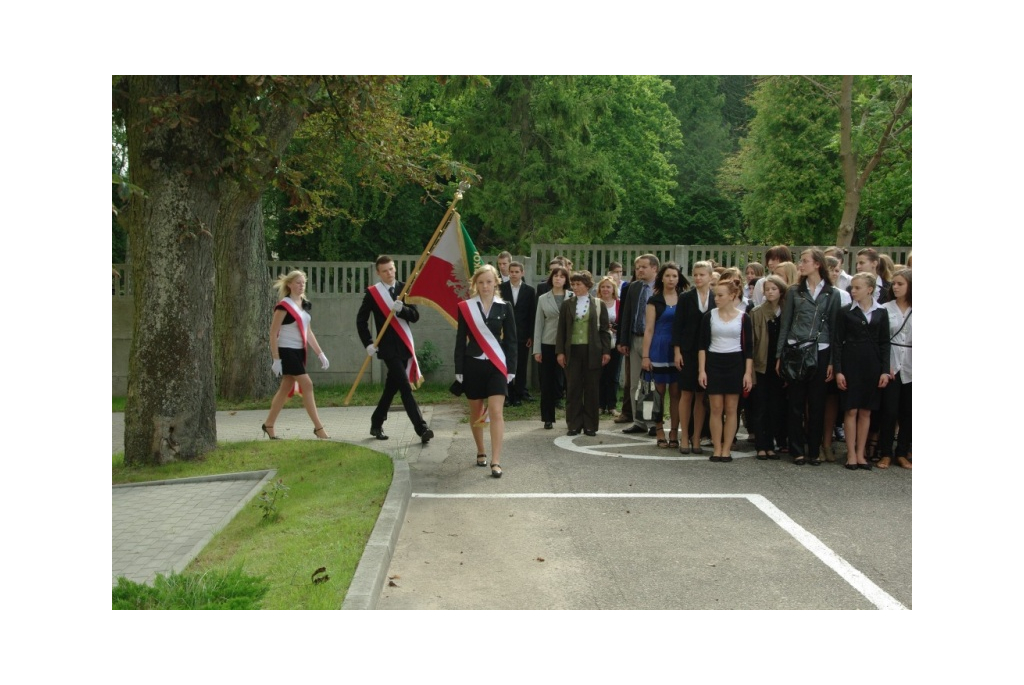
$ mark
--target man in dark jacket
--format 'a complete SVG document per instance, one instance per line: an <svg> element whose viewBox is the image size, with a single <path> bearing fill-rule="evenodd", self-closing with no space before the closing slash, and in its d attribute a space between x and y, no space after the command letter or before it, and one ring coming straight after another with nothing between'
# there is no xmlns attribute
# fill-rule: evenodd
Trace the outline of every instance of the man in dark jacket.
<svg viewBox="0 0 1024 685"><path fill-rule="evenodd" d="M424 444L434 437L433 431L429 429L414 397L410 381L418 382L421 377L415 355L415 351L410 324L419 320L419 314L415 305L407 305L397 297L402 291L404 284L396 280L395 264L388 255L380 255L375 263L380 282L368 287L357 316L357 332L369 356L376 355L388 367L384 390L371 419L370 434L379 440L389 439L382 430L394 395L400 393L405 410L414 428ZM390 311L394 311L393 320L385 330L378 347L374 346L369 327L369 319L372 312L377 332L382 329Z"/></svg>
<svg viewBox="0 0 1024 685"><path fill-rule="evenodd" d="M509 386L508 402L512 406L517 406L530 397L527 388L527 380L533 342L532 338L535 320L537 297L534 288L522 280L525 269L521 262L512 261L509 266L509 280L500 284L500 294L503 300L512 305L518 338L517 372L514 380Z"/></svg>
<svg viewBox="0 0 1024 685"><path fill-rule="evenodd" d="M629 395L633 402L633 425L623 430L624 433L654 435L655 427L653 423L649 425L642 419L635 400L635 391L641 380L641 371L646 308L646 302L653 293L653 287L660 263L654 254L646 254L637 258L636 263L637 278L630 284L625 297L621 302L621 313L618 326L618 349L621 354L629 357L629 367L631 372L629 380Z"/></svg>

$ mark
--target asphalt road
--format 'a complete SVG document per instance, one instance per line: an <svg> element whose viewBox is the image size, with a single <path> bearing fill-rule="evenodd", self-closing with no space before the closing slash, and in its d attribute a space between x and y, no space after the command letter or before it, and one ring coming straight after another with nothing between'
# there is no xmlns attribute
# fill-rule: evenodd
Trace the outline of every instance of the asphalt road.
<svg viewBox="0 0 1024 685"><path fill-rule="evenodd" d="M849 471L843 468L845 445L837 444L837 462L796 467L788 461L756 461L742 428L732 464L710 463L706 455L685 457L656 447L653 439L623 436L620 425L604 419L598 437L566 437L564 423L545 431L539 421L507 423L504 456L505 477L493 480L488 469L475 467L475 449L461 406L435 407L431 424L438 437L426 449L411 445L405 454L411 469L412 495L378 609L909 609L912 605L912 472L894 466L887 470Z"/></svg>

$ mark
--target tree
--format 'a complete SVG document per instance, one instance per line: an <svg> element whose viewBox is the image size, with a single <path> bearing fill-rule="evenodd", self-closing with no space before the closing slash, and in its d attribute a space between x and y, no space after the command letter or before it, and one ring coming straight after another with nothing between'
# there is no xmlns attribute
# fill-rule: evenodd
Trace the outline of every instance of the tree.
<svg viewBox="0 0 1024 685"><path fill-rule="evenodd" d="M759 79L749 101L756 113L734 159L723 167L722 185L737 192L746 224L746 237L751 242L765 244L820 244L831 240L839 219L842 200L842 178L839 168L838 152L830 146L838 130L838 112L819 93L813 84L802 78L767 77Z"/></svg>
<svg viewBox="0 0 1024 685"><path fill-rule="evenodd" d="M741 215L738 202L718 186L718 173L727 156L733 152L738 142L738 132L750 115L739 104L743 93L743 77L695 76L663 76L674 87L662 97L679 123L683 141L682 148L672 155L671 160L677 169L677 187L673 192L674 204L665 214L652 221L644 242L698 244L728 244L741 238L740 225Z"/></svg>
<svg viewBox="0 0 1024 685"><path fill-rule="evenodd" d="M862 95L858 104L862 113L855 127L853 120L854 76L843 76L838 102L840 125L840 156L843 172L845 196L843 213L837 233L836 244L840 246L850 246L861 202L861 194L870 176L881 162L887 150L900 144L900 136L910 130L912 121L910 107L912 92L911 77L871 77L871 90ZM857 152L867 146L874 148L863 162L865 155ZM909 160L909 139L905 143ZM861 139L855 143L855 135Z"/></svg>
<svg viewBox="0 0 1024 685"><path fill-rule="evenodd" d="M131 199L127 219L132 256L131 270L134 287L134 322L125 417L125 464L162 463L177 458L194 458L214 448L216 440L213 354L213 307L214 293L213 228L216 224L219 202L215 172L225 154L224 139L216 134L227 129L227 116L217 100L181 97L198 83L193 77L161 76L131 76L121 80L120 104L125 113L131 182L145 190L145 195ZM172 109L163 103L178 101Z"/></svg>
<svg viewBox="0 0 1024 685"><path fill-rule="evenodd" d="M722 183L740 194L749 239L766 243L829 244L850 245L859 226L866 244L883 237L878 230L908 238L911 209L911 80L910 76L803 77L766 77L759 79L749 101L756 111L738 154L723 168Z"/></svg>
<svg viewBox="0 0 1024 685"><path fill-rule="evenodd" d="M395 115L386 96L396 77L229 77L142 76L115 79L115 115L125 114L131 183L146 192L129 202L128 219L135 298L135 320L126 409L126 463L160 463L177 458L195 458L214 446L216 436L214 417L214 349L218 350L217 376L223 395L235 397L264 394L267 383L254 379L253 369L266 368L270 306L261 196L271 181L299 200L303 210L317 209L316 198L301 186L309 172L282 164L282 154L300 123L310 114L327 113L327 135L356 141L356 157L409 178L425 179L436 170L412 153L417 138L402 118Z"/></svg>
<svg viewBox="0 0 1024 685"><path fill-rule="evenodd" d="M470 161L484 179L463 204L463 216L483 224L475 240L481 249L499 248L522 252L530 242L560 241L589 242L609 237L628 204L634 202L670 205L674 172L663 148L678 141L678 131L666 125L671 116L660 97L663 86L655 77L556 76L488 76L490 87L471 89L452 100L452 154Z"/></svg>

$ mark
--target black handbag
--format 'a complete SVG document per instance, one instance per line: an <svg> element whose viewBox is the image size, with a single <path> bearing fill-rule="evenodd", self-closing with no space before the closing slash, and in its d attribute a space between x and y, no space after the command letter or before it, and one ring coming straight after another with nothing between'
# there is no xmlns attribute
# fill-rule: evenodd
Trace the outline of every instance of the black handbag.
<svg viewBox="0 0 1024 685"><path fill-rule="evenodd" d="M822 298L816 303L814 318L812 324L812 335L814 331L814 325L819 323L817 333L811 339L785 345L780 360L780 374L784 380L794 382L808 380L814 376L817 370L818 342L821 332L821 325L823 319L819 322L817 315Z"/></svg>
<svg viewBox="0 0 1024 685"><path fill-rule="evenodd" d="M817 355L818 349L816 339L813 341L786 345L783 350L780 367L781 376L788 381L802 381L813 377L817 369Z"/></svg>
<svg viewBox="0 0 1024 685"><path fill-rule="evenodd" d="M663 417L663 399L661 394L657 392L651 372L643 372L640 382L637 387L636 396L637 402L636 406L640 414L639 419L646 422L661 422Z"/></svg>

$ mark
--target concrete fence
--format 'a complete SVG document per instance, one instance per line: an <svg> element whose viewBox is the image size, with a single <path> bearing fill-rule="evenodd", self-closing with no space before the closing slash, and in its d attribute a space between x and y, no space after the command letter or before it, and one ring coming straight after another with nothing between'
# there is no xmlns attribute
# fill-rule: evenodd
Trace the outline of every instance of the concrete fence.
<svg viewBox="0 0 1024 685"><path fill-rule="evenodd" d="M318 363L311 355L308 368L315 384L352 384L366 355L356 330L355 321L366 286L377 281L372 262L271 261L267 263L272 278L293 269L302 269L307 275L307 297L313 302L312 328L331 364L328 372L317 371ZM662 246L640 245L618 246L539 244L533 246L529 256L514 255L512 259L525 263L527 282L535 285L544 279L551 256L562 255L572 260L575 269L587 268L596 276L603 274L612 260L624 264L628 274L635 257L649 252L663 261L676 261L689 273L691 264L709 258L722 265L743 268L750 261L763 261L765 246ZM126 265L114 265L112 308L112 390L114 396L126 395L133 320L130 273ZM428 306L420 306L421 319L412 327L419 352L431 346L443 365L429 376L429 380L446 381L454 377L454 329L441 315ZM407 281L420 255L394 255L399 280ZM373 361L361 382L382 383L386 370L381 362ZM911 247L883 247L878 250L890 255L896 263L905 263ZM852 273L858 247L848 251L846 271ZM484 262L495 264L496 255L487 255ZM270 374L270 354L268 348L266 373ZM795 255L803 248L793 247Z"/></svg>

